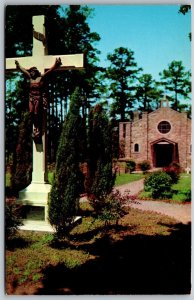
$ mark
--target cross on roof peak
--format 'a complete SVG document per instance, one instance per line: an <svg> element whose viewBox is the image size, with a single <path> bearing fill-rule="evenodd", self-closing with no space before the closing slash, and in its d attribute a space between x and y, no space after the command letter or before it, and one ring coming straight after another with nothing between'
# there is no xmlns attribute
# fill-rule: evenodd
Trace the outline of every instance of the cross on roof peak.
<svg viewBox="0 0 194 300"><path fill-rule="evenodd" d="M166 95L166 93L162 96L164 97L160 100L161 102L161 107L169 107L169 101Z"/></svg>

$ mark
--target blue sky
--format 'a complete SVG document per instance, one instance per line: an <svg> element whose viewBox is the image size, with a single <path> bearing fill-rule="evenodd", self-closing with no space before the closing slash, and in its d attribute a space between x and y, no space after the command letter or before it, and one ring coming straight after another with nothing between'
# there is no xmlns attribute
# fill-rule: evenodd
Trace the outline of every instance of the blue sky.
<svg viewBox="0 0 194 300"><path fill-rule="evenodd" d="M93 18L89 19L90 30L99 33L101 41L95 45L101 52L101 65L106 66L108 62L106 60L107 53L111 53L116 47L126 47L134 51L134 56L138 66L144 69L143 73L151 73L154 79L158 79L159 77L158 73L167 68L168 64L175 60L181 60L186 69L187 70L191 69L191 43L189 40L188 35L191 30L191 14L181 15L183 14L178 13L179 5L88 5L95 9Z"/></svg>

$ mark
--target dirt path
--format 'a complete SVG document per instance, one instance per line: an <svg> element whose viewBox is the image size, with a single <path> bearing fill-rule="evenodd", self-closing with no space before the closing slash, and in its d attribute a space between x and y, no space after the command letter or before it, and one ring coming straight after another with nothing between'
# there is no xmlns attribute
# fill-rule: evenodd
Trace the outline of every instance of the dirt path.
<svg viewBox="0 0 194 300"><path fill-rule="evenodd" d="M172 217L181 222L185 224L189 222L191 222L191 204L185 204L167 203L159 201L148 201L138 200L139 204L132 204L132 207L146 211L152 211ZM127 184L119 186L115 189L118 189L122 193L126 190L130 190L130 194L134 195L143 190L143 179Z"/></svg>

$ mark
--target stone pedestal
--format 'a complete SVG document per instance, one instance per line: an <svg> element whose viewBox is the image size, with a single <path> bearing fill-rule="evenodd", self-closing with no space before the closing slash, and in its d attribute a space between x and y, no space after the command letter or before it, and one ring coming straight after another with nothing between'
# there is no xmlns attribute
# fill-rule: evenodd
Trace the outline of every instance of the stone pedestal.
<svg viewBox="0 0 194 300"><path fill-rule="evenodd" d="M19 197L17 201L17 203L25 206L32 207L39 207L44 209L43 215L43 221L48 222L48 204L49 194L51 189L51 185L50 184L42 183L34 183L32 182L28 187L23 190L19 192Z"/></svg>

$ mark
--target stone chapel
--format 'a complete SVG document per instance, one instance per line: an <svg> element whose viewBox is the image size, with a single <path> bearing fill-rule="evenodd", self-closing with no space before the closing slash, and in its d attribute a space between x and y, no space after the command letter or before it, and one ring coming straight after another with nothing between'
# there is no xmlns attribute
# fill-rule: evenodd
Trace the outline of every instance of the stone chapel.
<svg viewBox="0 0 194 300"><path fill-rule="evenodd" d="M130 160L134 160L137 164L145 160L150 162L151 168L159 168L168 166L173 162L179 163L182 170L186 170L191 167L191 121L185 112L178 112L169 107L168 100L164 97L161 101L161 107L151 113L143 112L141 116L138 112L134 112L134 117L132 121L119 123L119 138L120 148L122 148L122 156L119 160L125 161Z"/></svg>

